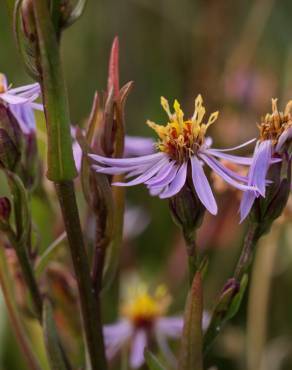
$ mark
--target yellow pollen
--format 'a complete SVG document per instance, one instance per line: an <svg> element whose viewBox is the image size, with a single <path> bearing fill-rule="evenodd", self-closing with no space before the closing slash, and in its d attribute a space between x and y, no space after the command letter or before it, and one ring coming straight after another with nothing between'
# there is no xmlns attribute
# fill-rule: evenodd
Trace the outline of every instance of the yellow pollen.
<svg viewBox="0 0 292 370"><path fill-rule="evenodd" d="M134 289L130 289L128 293L128 298L126 302L122 305L121 310L121 315L127 318L136 325L151 324L156 318L161 316L166 313L168 307L171 301L171 299L167 291L166 287L162 285L157 288L152 295L146 285L140 284Z"/></svg>
<svg viewBox="0 0 292 370"><path fill-rule="evenodd" d="M152 128L157 134L159 139L156 147L170 156L180 162L184 161L191 155L204 143L206 131L211 124L215 122L218 117L219 112L215 112L211 114L207 122L205 124L203 121L206 111L205 107L203 105L203 100L201 95L198 95L195 101L195 109L193 115L190 119L184 120L184 113L181 108L179 102L175 99L173 106L174 110L173 114L170 110L168 100L161 96L161 104L168 116L169 121L165 126L157 124L151 121L147 121L148 126Z"/></svg>
<svg viewBox="0 0 292 370"><path fill-rule="evenodd" d="M292 105L292 101L289 101L286 106L284 112L279 111L277 104L277 99L272 99L272 112L270 115L269 113L263 118L261 123L258 126L260 133L260 141L268 140L272 140L273 144L276 145L281 134L290 127L292 126L292 116L291 111Z"/></svg>

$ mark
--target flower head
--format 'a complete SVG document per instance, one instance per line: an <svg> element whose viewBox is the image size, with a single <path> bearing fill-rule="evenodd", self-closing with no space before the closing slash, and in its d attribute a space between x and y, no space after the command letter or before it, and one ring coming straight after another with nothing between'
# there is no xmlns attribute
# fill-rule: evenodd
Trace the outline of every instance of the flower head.
<svg viewBox="0 0 292 370"><path fill-rule="evenodd" d="M161 198L170 198L179 193L187 181L194 187L196 195L203 205L213 214L217 214L217 206L210 185L203 168L203 164L207 165L228 183L241 190L250 190L254 188L247 185L247 178L237 174L220 163L217 158L223 158L235 163L246 165L251 165L251 158L235 156L224 152L232 149L220 150L211 148L212 139L205 137L207 128L218 118L218 112L212 113L207 123L202 122L205 112L201 95L195 99L195 110L193 115L190 119L184 120L184 115L178 102L174 101L174 113L171 112L166 98L161 98L161 103L169 118L169 122L164 126L148 121L148 125L155 130L159 138L156 146L159 152L128 159L108 158L97 155L89 155L98 164L93 166L96 171L110 175L127 173L127 177L136 177L127 183L116 183L112 185L123 186L131 186L143 183L147 185L151 195L157 195ZM252 140L233 149L249 144Z"/></svg>
<svg viewBox="0 0 292 370"><path fill-rule="evenodd" d="M154 339L158 345L163 354L170 362L175 363L175 358L167 342L167 338L178 338L181 336L183 327L183 317L179 316L169 317L165 316L171 302L171 298L165 286L160 285L153 292L144 284L139 281L128 288L120 310L120 320L116 323L104 326L104 332L107 356L110 360L117 354L122 347L129 348L129 360L131 368L139 368L144 362L144 350L150 341ZM203 328L206 329L208 322L208 315L204 313Z"/></svg>
<svg viewBox="0 0 292 370"><path fill-rule="evenodd" d="M14 88L8 85L7 80L4 74L0 74L0 102L7 104L10 110L17 120L23 133L27 134L33 132L35 129L35 121L33 111L34 109L43 111L43 105L34 101L40 96L40 85L36 83Z"/></svg>
<svg viewBox="0 0 292 370"><path fill-rule="evenodd" d="M153 293L144 283L136 282L135 285L130 286L126 294L120 309L120 320L116 323L105 326L104 331L107 355L110 360L117 354L122 347L130 348L129 359L131 368L139 368L144 362L144 350L150 339L155 339L164 354L169 358L175 359L167 343L166 337L178 338L181 335L183 326L183 317L164 317L171 301L171 298L165 286L158 286Z"/></svg>
<svg viewBox="0 0 292 370"><path fill-rule="evenodd" d="M287 143L292 139L292 117L291 113L292 101L289 101L286 106L284 112L279 111L277 105L277 99L272 99L272 113L266 115L258 126L259 130L259 137L254 151L253 160L249 170L248 179L248 184L256 188L258 190L249 191L244 194L241 203L240 209L241 217L241 222L245 219L249 213L254 203L257 198L266 196L266 187L272 189L276 186L278 189L280 182L280 170L271 171L278 177L273 176L269 179L267 179L269 168L270 170L272 164L280 166L283 160L289 160L288 169L291 165L290 161L291 159L287 149ZM274 197L274 192L272 191Z"/></svg>

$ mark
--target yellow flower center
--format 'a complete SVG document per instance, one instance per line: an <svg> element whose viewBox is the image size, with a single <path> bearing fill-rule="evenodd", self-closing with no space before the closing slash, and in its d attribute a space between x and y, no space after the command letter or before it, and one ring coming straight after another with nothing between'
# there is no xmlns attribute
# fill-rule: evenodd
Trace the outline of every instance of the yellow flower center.
<svg viewBox="0 0 292 370"><path fill-rule="evenodd" d="M165 286L159 286L154 293L155 294L150 294L147 287L144 285L140 285L135 289L129 290L129 296L126 302L122 305L121 310L121 315L125 317L131 321L134 325L139 327L144 326L151 326L157 317L162 316L166 312L171 300L169 295Z"/></svg>
<svg viewBox="0 0 292 370"><path fill-rule="evenodd" d="M258 126L260 133L260 141L268 140L272 140L273 144L276 145L281 134L290 127L292 126L292 114L291 116L292 101L288 102L285 108L284 113L279 111L277 105L277 99L272 99L272 113L265 116L262 121Z"/></svg>
<svg viewBox="0 0 292 370"><path fill-rule="evenodd" d="M198 148L204 143L206 131L211 124L215 122L218 116L219 112L215 112L211 114L207 123L203 123L203 119L206 111L203 105L203 100L201 95L198 95L195 101L195 108L193 116L189 120L184 120L184 114L180 107L179 101L175 100L173 107L175 112L171 113L168 102L164 97L161 97L161 104L169 118L169 122L164 126L160 125L148 120L147 123L157 134L159 138L157 145L158 149L168 154L172 158L182 162L197 151Z"/></svg>
<svg viewBox="0 0 292 370"><path fill-rule="evenodd" d="M0 93L4 93L6 90L5 78L3 74L0 73Z"/></svg>

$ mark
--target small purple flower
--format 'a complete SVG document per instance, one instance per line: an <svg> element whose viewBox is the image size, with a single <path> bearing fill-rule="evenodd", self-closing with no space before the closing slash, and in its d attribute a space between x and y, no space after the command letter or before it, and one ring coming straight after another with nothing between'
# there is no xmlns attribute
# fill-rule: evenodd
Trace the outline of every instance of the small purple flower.
<svg viewBox="0 0 292 370"><path fill-rule="evenodd" d="M166 317L165 314L171 301L166 289L164 286L159 286L152 295L144 284L139 283L135 287L131 287L127 298L121 308L121 319L116 323L104 326L104 332L106 353L109 360L113 359L122 348L129 348L129 361L131 368L136 369L142 366L144 362L144 351L148 344L149 340L155 340L166 359L173 364L177 361L168 344L167 338L177 339L180 338L183 328L183 316ZM209 319L208 315L204 313L203 324L203 329L206 329Z"/></svg>
<svg viewBox="0 0 292 370"><path fill-rule="evenodd" d="M23 133L28 134L35 131L35 120L33 110L38 110L43 111L43 105L34 101L39 97L41 92L40 87L38 83L31 84L15 88L12 88L8 85L6 77L2 74L0 74L0 101L1 101L8 105L10 110L17 120Z"/></svg>
<svg viewBox="0 0 292 370"><path fill-rule="evenodd" d="M131 186L143 183L148 187L151 195L156 195L163 199L172 197L182 189L186 182L189 174L198 198L209 212L213 214L217 214L217 205L208 180L203 169L203 163L208 166L228 183L241 190L257 190L255 187L248 185L248 179L223 166L218 159L222 158L238 164L247 165L252 164L252 158L236 156L225 152L239 148L252 142L252 140L235 148L220 150L211 148L211 139L205 137L206 129L218 118L218 112L212 113L207 123L202 122L205 112L201 95L195 99L195 110L193 115L190 119L186 120L178 102L174 103L174 113L171 113L166 99L162 97L161 104L168 115L169 121L166 126L157 125L153 122L147 121L148 125L158 133L159 140L156 146L159 151L153 154L143 155L137 157L124 159L107 158L99 155L89 155L97 164L92 166L96 171L110 175L121 174L126 174L126 178L134 177L134 179L126 183L120 182L112 184L118 186Z"/></svg>
<svg viewBox="0 0 292 370"><path fill-rule="evenodd" d="M277 104L277 99L272 99L272 114L267 114L263 122L259 125L260 133L260 138L257 142L254 152L252 163L249 170L248 177L248 185L255 187L257 190L244 192L240 206L241 222L247 217L255 201L259 197L265 197L266 187L270 185L266 178L271 165L282 161L282 156L288 155L286 143L290 141L292 137L292 119L290 111L292 105L292 101L288 102L286 107L284 113L278 111Z"/></svg>

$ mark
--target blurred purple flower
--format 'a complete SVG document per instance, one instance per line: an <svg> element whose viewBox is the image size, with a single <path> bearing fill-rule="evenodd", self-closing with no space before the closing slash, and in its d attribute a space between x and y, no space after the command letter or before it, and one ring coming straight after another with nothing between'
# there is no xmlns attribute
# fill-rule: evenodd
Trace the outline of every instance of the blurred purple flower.
<svg viewBox="0 0 292 370"><path fill-rule="evenodd" d="M7 80L5 75L0 74L0 100L6 104L7 104L10 110L17 120L23 133L28 134L35 131L35 120L33 111L34 109L43 111L43 105L34 101L39 97L41 92L40 87L38 83L31 84L15 88L8 86Z"/></svg>
<svg viewBox="0 0 292 370"><path fill-rule="evenodd" d="M248 191L243 194L242 200L240 206L240 216L241 222L246 218L250 211L256 198L260 197L265 197L266 187L270 184L266 179L270 165L282 161L282 156L283 152L288 154L285 150L285 145L292 137L292 121L290 112L292 101L289 102L286 107L284 113L278 111L277 104L277 99L272 99L272 114L267 114L263 123L259 126L260 132L260 138L256 144L253 156L253 160L248 173L248 185L256 188L258 190Z"/></svg>
<svg viewBox="0 0 292 370"><path fill-rule="evenodd" d="M207 178L203 169L204 163L231 185L243 191L257 189L247 184L248 179L223 166L217 158L227 159L231 162L249 166L252 162L252 158L236 156L224 152L240 148L252 142L253 140L234 148L222 150L211 148L211 139L205 137L206 129L218 118L218 112L213 112L206 124L202 122L205 112L202 98L199 94L195 101L195 110L191 119L184 121L182 111L178 102L173 103L175 112L171 113L166 99L161 97L161 103L169 118L169 123L165 126L158 125L153 122L147 121L148 125L155 130L159 137L159 141L156 145L160 152L127 159L109 158L93 154L89 156L98 164L92 166L96 171L110 175L119 174L127 174L127 178L135 176L133 180L126 183L117 182L112 185L121 186L131 186L143 183L148 187L151 195L157 195L161 198L170 198L179 192L186 183L189 169L191 169L191 179L198 197L204 206L213 214L217 214L217 205Z"/></svg>
<svg viewBox="0 0 292 370"><path fill-rule="evenodd" d="M164 286L159 286L154 294L150 294L145 285L139 284L135 288L130 290L130 296L121 309L121 314L122 318L116 323L104 326L104 333L107 356L111 361L122 348L129 348L129 361L131 368L136 369L140 367L144 364L144 351L148 344L149 340L154 339L157 343L161 351L167 360L172 364L176 361L167 341L168 338L176 339L180 338L183 328L183 316L166 317L165 314L170 303L171 299ZM209 315L205 314L203 320L203 329L206 329L209 319Z"/></svg>

